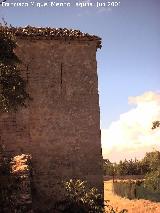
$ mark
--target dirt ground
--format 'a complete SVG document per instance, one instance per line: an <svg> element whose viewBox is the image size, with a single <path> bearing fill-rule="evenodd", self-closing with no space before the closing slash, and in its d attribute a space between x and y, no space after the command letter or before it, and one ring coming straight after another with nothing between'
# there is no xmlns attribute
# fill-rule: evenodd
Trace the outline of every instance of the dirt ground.
<svg viewBox="0 0 160 213"><path fill-rule="evenodd" d="M124 198L122 198L118 196L113 194L112 191L112 182L111 180L109 181L104 181L104 198L105 200L109 200L111 201L107 204L110 204L115 210L117 207L118 211L119 211L123 209L127 209L128 211L128 213L160 213L160 202L156 203L157 202L152 202L148 200L138 199L140 200L131 200Z"/></svg>

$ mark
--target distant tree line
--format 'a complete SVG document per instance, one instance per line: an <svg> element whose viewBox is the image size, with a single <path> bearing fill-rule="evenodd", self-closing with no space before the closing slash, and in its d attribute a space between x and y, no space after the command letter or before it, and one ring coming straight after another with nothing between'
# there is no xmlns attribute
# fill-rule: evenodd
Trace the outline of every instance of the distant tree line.
<svg viewBox="0 0 160 213"><path fill-rule="evenodd" d="M104 159L104 175L141 175L145 175L151 172L152 172L156 171L160 169L160 151L154 151L146 153L145 157L141 160L134 159L121 161L118 163L111 163L108 159Z"/></svg>

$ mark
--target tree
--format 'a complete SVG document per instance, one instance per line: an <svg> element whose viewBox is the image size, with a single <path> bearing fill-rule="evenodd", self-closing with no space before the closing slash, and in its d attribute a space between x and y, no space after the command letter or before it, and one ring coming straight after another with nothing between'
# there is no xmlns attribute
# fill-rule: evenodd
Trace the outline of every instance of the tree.
<svg viewBox="0 0 160 213"><path fill-rule="evenodd" d="M0 2L1 5L2 3L7 1L8 0L4 0Z"/></svg>
<svg viewBox="0 0 160 213"><path fill-rule="evenodd" d="M155 128L160 127L160 121L156 120L158 121L154 121L152 124L152 129L157 129Z"/></svg>
<svg viewBox="0 0 160 213"><path fill-rule="evenodd" d="M107 159L105 159L103 160L104 164L104 174L107 175L113 175L113 164Z"/></svg>
<svg viewBox="0 0 160 213"><path fill-rule="evenodd" d="M144 159L149 164L150 172L146 174L145 178L145 182L144 183L146 187L158 192L160 191L160 153L159 151L155 151L153 152L147 153ZM153 124L152 129L154 129L160 126L160 121L154 121Z"/></svg>
<svg viewBox="0 0 160 213"><path fill-rule="evenodd" d="M26 107L26 99L31 100L30 96L29 95L26 91L26 84L27 82L22 78L20 73L21 69L18 69L18 64L19 66L21 62L14 52L14 50L17 46L14 33L10 29L10 28L6 26L6 22L4 27L1 23L0 26L0 111L3 112L17 111L20 106L22 106Z"/></svg>
<svg viewBox="0 0 160 213"><path fill-rule="evenodd" d="M160 190L160 169L155 170L157 171L153 171L147 174L145 177L144 185L148 188L154 191L159 192Z"/></svg>
<svg viewBox="0 0 160 213"><path fill-rule="evenodd" d="M158 151L154 151L152 152L146 153L145 157L143 158L143 162L149 166L149 170L152 171L156 171L160 166L160 152Z"/></svg>

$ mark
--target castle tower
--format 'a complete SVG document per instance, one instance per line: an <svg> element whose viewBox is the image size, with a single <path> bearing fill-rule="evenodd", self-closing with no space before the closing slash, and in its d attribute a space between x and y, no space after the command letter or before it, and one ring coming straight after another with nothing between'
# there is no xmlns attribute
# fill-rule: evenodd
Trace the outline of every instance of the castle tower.
<svg viewBox="0 0 160 213"><path fill-rule="evenodd" d="M16 113L10 113L1 115L0 122L0 129L1 141L5 146L6 150L13 156L19 154L24 153L32 155L33 178L33 201L35 206L41 204L41 209L45 209L54 199L58 199L60 193L60 189L59 185L62 180L68 180L71 178L87 180L90 185L96 187L103 193L102 158L100 136L100 116L97 71L96 53L97 49L101 47L101 38L85 34L75 30L61 29L39 28L28 27L24 28L10 28L16 33L18 46L15 52L22 61L21 68L23 77L27 80L28 93L34 99L28 103L28 107L21 109Z"/></svg>

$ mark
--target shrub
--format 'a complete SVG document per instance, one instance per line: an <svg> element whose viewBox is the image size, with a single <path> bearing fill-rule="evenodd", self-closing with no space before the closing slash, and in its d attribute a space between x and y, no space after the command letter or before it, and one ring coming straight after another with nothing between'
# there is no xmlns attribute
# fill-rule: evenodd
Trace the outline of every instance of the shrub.
<svg viewBox="0 0 160 213"><path fill-rule="evenodd" d="M0 212L11 212L13 208L14 204L12 197L12 190L14 190L16 185L16 181L15 177L11 176L10 173L10 167L9 163L10 159L6 158L3 153L4 151L1 145L0 146Z"/></svg>
<svg viewBox="0 0 160 213"><path fill-rule="evenodd" d="M56 210L57 208L60 212L71 213L100 213L104 212L104 207L103 202L102 195L99 194L97 189L96 188L92 188L89 190L87 190L86 181L76 180L75 181L71 179L67 182L65 182L63 183L65 191L65 199L62 201L56 203Z"/></svg>
<svg viewBox="0 0 160 213"><path fill-rule="evenodd" d="M63 184L65 191L65 196L64 200L60 201L55 204L55 210L58 210L58 212L71 213L104 213L105 211L105 207L106 206L108 210L106 211L109 213L115 213L118 212L114 210L112 206L108 205L108 200L107 202L106 200L107 205L104 205L103 195L99 194L97 189L95 188L93 188L89 189L86 181L78 180L72 180L72 179L68 181L63 183ZM118 213L123 213L128 212L125 210L123 210Z"/></svg>
<svg viewBox="0 0 160 213"><path fill-rule="evenodd" d="M153 171L149 173L145 176L144 186L149 189L154 190L152 191L159 192L160 190L160 169L159 169L155 171Z"/></svg>

